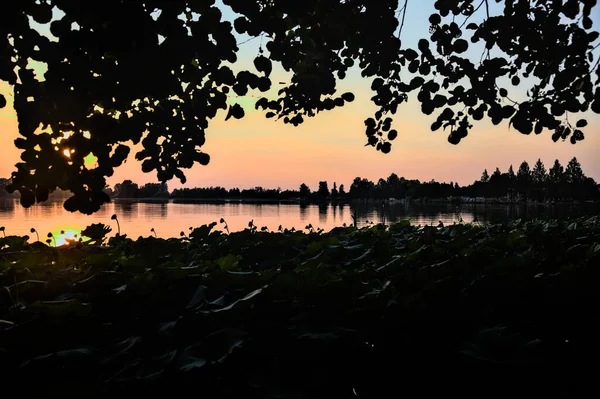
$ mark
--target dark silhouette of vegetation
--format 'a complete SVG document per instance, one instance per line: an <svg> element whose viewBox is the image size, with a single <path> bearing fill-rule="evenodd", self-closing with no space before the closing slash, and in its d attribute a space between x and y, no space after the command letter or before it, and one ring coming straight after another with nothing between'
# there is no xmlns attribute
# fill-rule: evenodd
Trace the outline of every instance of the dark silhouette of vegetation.
<svg viewBox="0 0 600 399"><path fill-rule="evenodd" d="M265 200L298 200L314 202L333 201L346 201L372 199L378 200L397 199L417 199L472 200L478 197L494 199L501 202L516 202L521 200L546 201L600 200L599 186L593 179L585 176L577 159L573 158L569 163L565 171L557 159L552 169L548 172L539 158L532 172L526 160L522 163L516 176L511 165L506 173L502 173L497 167L491 177L485 169L481 179L468 186L460 187L456 182L442 183L433 180L426 182L405 179L393 173L386 179L379 179L376 183L364 178L356 177L351 185L349 192L345 192L343 184L338 191L336 182L330 192L326 181L320 181L317 192L312 192L306 184L301 184L298 190L268 190L261 187L246 190L230 189L219 187L188 189L177 189L172 192L171 198L184 199L242 199Z"/></svg>
<svg viewBox="0 0 600 399"><path fill-rule="evenodd" d="M327 181L319 181L317 192L312 190L303 182L297 190L268 189L261 187L246 189L217 187L176 189L169 193L167 183L149 183L140 187L129 179L115 185L112 189L107 186L104 190L111 198L124 199L152 199L199 200L251 200L266 201L343 202L362 200L387 200L391 199L424 200L475 201L483 198L499 202L509 202L528 201L543 202L552 201L556 202L567 201L600 200L600 186L591 178L585 175L578 161L574 156L565 169L557 159L548 171L540 158L537 160L532 171L526 161L522 162L515 176L512 164L505 173L496 168L490 177L486 168L479 180L470 185L461 187L455 182L446 183L442 182L412 180L392 174L386 179L379 179L376 183L361 177L355 178L347 193L343 184L338 187L335 181L330 191ZM0 197L11 196L7 192L2 190L2 181L0 181ZM66 193L53 193L53 199L65 198Z"/></svg>
<svg viewBox="0 0 600 399"><path fill-rule="evenodd" d="M376 183L361 177L355 178L347 193L343 184L339 186L334 181L333 188L329 190L327 181L319 181L317 191L312 191L307 184L302 183L297 190L268 189L261 187L246 189L217 187L176 189L169 193L168 184L150 183L140 187L129 179L117 184L113 188L105 187L105 192L113 198L126 199L165 199L169 198L177 200L256 200L265 201L344 202L360 200L373 200L406 199L410 200L437 199L461 201L468 201L477 198L487 198L503 202L516 202L521 200L546 201L600 200L599 187L593 178L586 177L577 159L573 157L565 169L557 159L548 171L541 160L537 160L532 171L526 161L521 164L516 175L511 164L505 173L496 168L490 177L486 169L479 180L470 185L461 187L455 182L448 183L405 179L393 173L386 179L379 179ZM10 195L5 191L0 191L0 197Z"/></svg>
<svg viewBox="0 0 600 399"><path fill-rule="evenodd" d="M553 141L569 139L573 144L584 138L585 119L573 119L576 114L590 110L600 114L600 69L592 51L598 46L598 32L592 30L592 12L597 0L499 1L497 15L486 0L435 0L435 13L428 17L429 35L419 40L416 50L401 44L401 36L409 2L394 0L320 0L293 3L287 0L223 0L237 15L231 24L212 1L121 1L20 0L4 7L0 16L0 79L12 87L20 135L14 144L23 151L8 191L19 191L23 207L45 200L58 188L74 194L63 204L67 210L92 213L110 199L105 190L106 178L129 157L129 141L142 147L136 155L144 172L154 172L161 183L176 177L185 183L184 169L211 161L209 155L202 151L207 127L221 109L227 112L226 119L244 117L245 111L236 98L257 95L255 108L266 111L265 116L296 126L309 117L354 101L354 93L337 93L337 83L356 65L364 78L372 80L373 102L378 108L374 116L365 120L367 143L383 153L391 152L391 142L401 133L393 128L393 114L413 95L426 115L436 114L431 130L445 129L450 143L459 144L476 122L486 118L496 125L507 119L509 126L523 134L551 132ZM253 70L234 71L242 34L245 41L260 37ZM292 75L275 94L270 77L275 62ZM56 41L39 34L29 20L48 25ZM520 102L512 99L511 85L528 94ZM47 69L43 76L36 76L31 61L43 64ZM97 167L89 168L84 159L91 153L97 158ZM0 94L0 108L7 105L6 97Z"/></svg>
<svg viewBox="0 0 600 399"><path fill-rule="evenodd" d="M107 237L111 227L94 223L81 233L89 241L72 240L69 245L55 247L22 236L0 237L0 364L5 383L26 388L27 397L80 397L83 391L95 398L166 397L176 389L210 398L384 398L394 391L410 397L452 395L479 397L483 391L508 396L517 392L530 396L586 396L597 387L594 367L588 362L600 353L597 335L600 269L600 217L507 223L490 226L458 225L418 228L405 221L389 226L377 225L367 228L339 227L325 234L309 225L304 232L269 233L251 223L241 232L214 231L217 222L191 229L179 239Z"/></svg>

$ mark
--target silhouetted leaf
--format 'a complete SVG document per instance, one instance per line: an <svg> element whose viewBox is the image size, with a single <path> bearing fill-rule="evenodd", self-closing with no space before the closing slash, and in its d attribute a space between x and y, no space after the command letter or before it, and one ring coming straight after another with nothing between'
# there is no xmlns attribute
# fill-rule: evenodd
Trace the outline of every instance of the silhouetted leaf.
<svg viewBox="0 0 600 399"><path fill-rule="evenodd" d="M354 94L350 92L346 93L345 93L341 96L344 101L349 102L353 102L355 98Z"/></svg>
<svg viewBox="0 0 600 399"><path fill-rule="evenodd" d="M240 105L236 103L229 107L229 110L225 120L229 120L232 116L236 119L240 119L244 117L245 113L243 109Z"/></svg>

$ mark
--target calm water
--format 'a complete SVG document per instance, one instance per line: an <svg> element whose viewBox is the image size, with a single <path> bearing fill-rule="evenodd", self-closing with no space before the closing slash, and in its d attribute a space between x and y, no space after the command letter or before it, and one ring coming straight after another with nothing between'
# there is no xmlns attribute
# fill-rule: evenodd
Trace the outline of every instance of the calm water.
<svg viewBox="0 0 600 399"><path fill-rule="evenodd" d="M58 239L60 245L65 237L72 237L90 224L100 222L111 226L116 234L118 224L110 218L112 214L117 214L121 228L121 233L133 238L150 235L153 227L159 237L178 237L181 231L189 232L189 227L195 227L225 218L231 231L243 230L251 219L259 228L265 226L274 231L281 225L288 228L302 229L308 224L328 230L344 224L350 224L356 207L360 227L368 222L395 222L406 219L417 225L437 225L440 220L446 224L461 220L465 222L494 223L521 218L525 219L600 214L600 204L542 206L474 205L451 205L447 204L405 205L401 203L344 205L320 205L227 203L221 204L117 201L107 205L94 215L90 216L65 211L60 201L48 202L25 209L15 200L0 200L0 226L5 226L7 235L36 235L29 232L32 227L40 233L40 239L44 240L48 231L59 237L61 229L66 234Z"/></svg>

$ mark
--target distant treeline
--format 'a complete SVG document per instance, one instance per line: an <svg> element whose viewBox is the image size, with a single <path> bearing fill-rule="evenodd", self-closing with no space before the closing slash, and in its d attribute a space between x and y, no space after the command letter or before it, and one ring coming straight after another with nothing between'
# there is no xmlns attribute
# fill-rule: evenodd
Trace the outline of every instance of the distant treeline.
<svg viewBox="0 0 600 399"><path fill-rule="evenodd" d="M335 201L346 201L366 199L435 199L455 197L486 198L495 198L508 201L529 200L540 201L553 200L558 201L599 199L599 188L594 179L585 176L577 159L573 158L564 169L557 159L548 172L539 158L532 169L525 160L515 173L511 164L507 172L502 173L498 168L490 175L487 170L483 171L481 178L470 185L462 187L453 182L441 183L434 180L426 182L406 179L393 173L386 179L381 178L376 183L364 178L356 177L348 189L344 185L333 182L331 187L327 181L320 181L316 190L312 191L306 183L301 184L297 190L270 189L261 187L246 189L217 187L176 189L169 193L166 184L148 184L138 188L137 184L128 180L116 185L109 193L116 198L159 198L216 200L220 199L241 200L262 200L275 201L298 200L310 202Z"/></svg>
<svg viewBox="0 0 600 399"><path fill-rule="evenodd" d="M526 161L522 162L515 174L512 164L505 173L501 172L498 168L490 175L486 169L479 180L470 185L461 187L456 182L441 183L434 180L423 182L416 180L408 180L393 173L386 179L381 178L376 183L364 178L356 177L348 189L342 184L338 185L334 182L331 189L327 181L319 181L317 190L312 191L307 184L301 184L297 190L268 189L261 187L246 189L216 187L176 189L169 193L167 183L151 183L140 186L130 180L126 180L112 187L107 186L105 190L111 197L116 198L194 199L215 200L221 199L238 200L261 200L276 201L297 200L311 202L360 200L369 199L379 200L390 199L430 199L493 198L503 201L518 201L522 200L545 201L600 200L599 185L591 178L585 176L578 160L574 157L564 168L557 159L548 171L539 158L532 169ZM2 186L8 181L0 178L0 196L6 193Z"/></svg>

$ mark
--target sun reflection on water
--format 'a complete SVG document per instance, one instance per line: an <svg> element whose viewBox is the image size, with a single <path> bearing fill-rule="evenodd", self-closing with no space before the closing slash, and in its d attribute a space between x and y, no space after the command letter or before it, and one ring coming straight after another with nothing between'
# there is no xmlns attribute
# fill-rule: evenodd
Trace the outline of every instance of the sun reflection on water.
<svg viewBox="0 0 600 399"><path fill-rule="evenodd" d="M70 241L78 241L81 237L81 229L71 228L65 228L61 230L56 230L52 231L53 236L56 241L56 246L68 245Z"/></svg>

